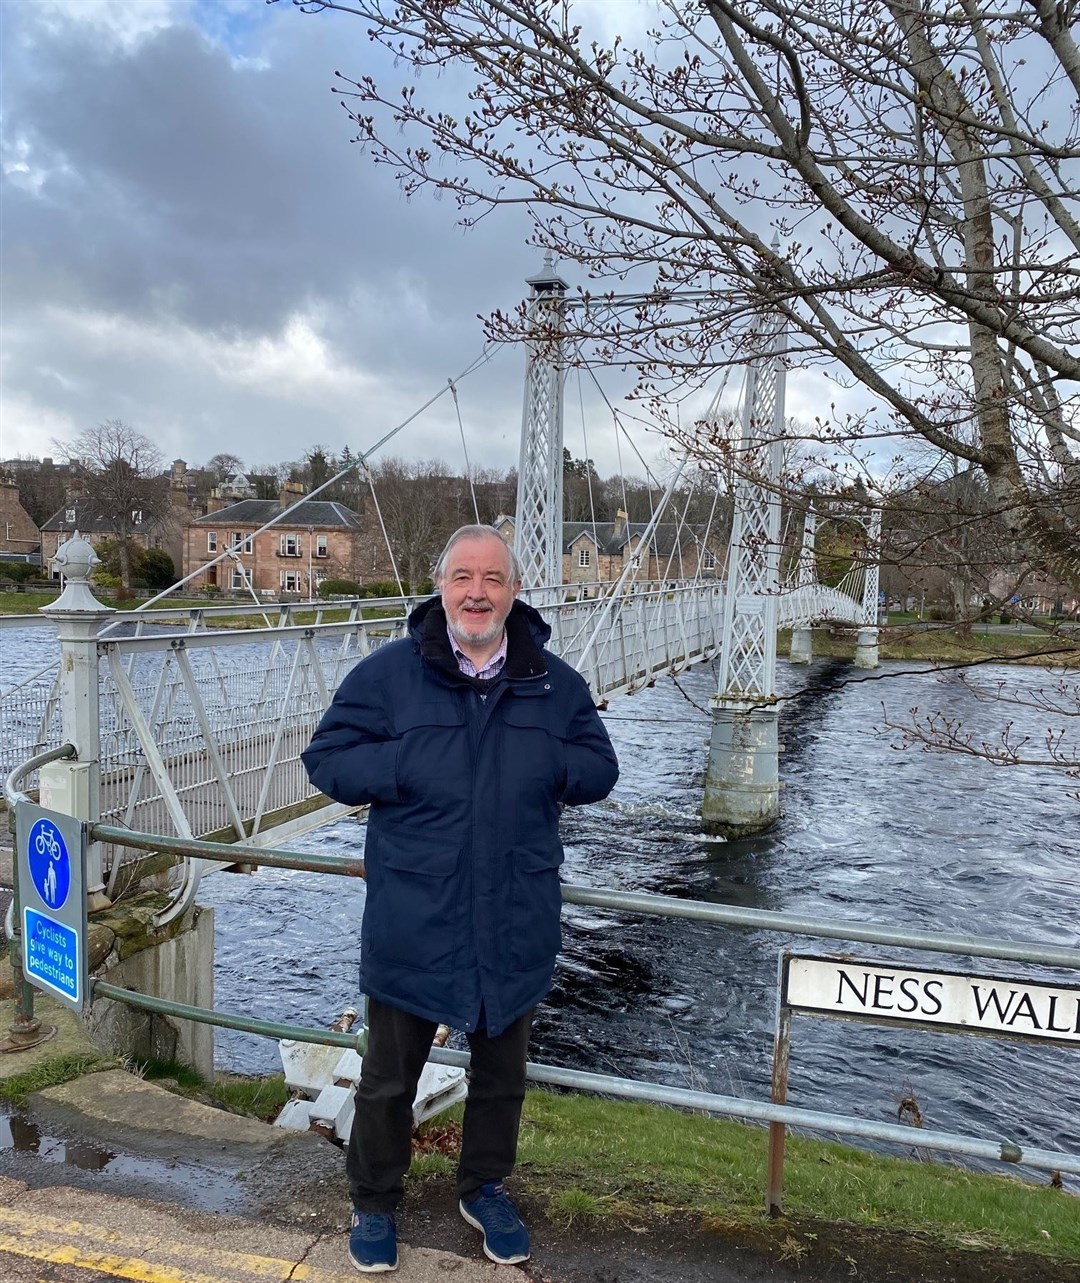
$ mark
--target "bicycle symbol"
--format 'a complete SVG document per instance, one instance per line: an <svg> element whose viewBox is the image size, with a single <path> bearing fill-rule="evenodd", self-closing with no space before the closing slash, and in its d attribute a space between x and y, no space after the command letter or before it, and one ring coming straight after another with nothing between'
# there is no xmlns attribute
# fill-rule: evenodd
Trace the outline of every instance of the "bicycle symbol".
<svg viewBox="0 0 1080 1283"><path fill-rule="evenodd" d="M54 829L44 824L35 836L35 848L38 855L47 854L50 860L57 860L65 850Z"/></svg>
<svg viewBox="0 0 1080 1283"><path fill-rule="evenodd" d="M71 881L71 865L63 835L48 819L40 818L32 827L27 841L26 850L32 881L43 902L56 911L63 906L67 899Z"/></svg>

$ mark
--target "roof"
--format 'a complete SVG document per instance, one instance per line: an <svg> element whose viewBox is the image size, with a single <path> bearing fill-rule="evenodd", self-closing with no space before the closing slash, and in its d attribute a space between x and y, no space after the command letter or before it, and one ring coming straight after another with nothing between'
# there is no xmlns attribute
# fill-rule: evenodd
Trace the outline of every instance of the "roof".
<svg viewBox="0 0 1080 1283"><path fill-rule="evenodd" d="M572 544L584 534L595 540L603 553L610 555L621 555L623 548L635 537L640 539L648 529L648 522L563 522L563 552L568 552ZM668 555L680 546L684 549L695 548L705 540L707 528L704 524L658 523L649 544L656 556ZM710 536L713 541L722 542L719 531L715 528Z"/></svg>
<svg viewBox="0 0 1080 1283"><path fill-rule="evenodd" d="M94 503L83 495L63 504L42 526L41 531L71 531L76 528L83 534L116 534L116 523L114 519L101 513ZM160 523L155 515L147 514L146 518L132 522L132 532L139 533L149 530ZM132 512L143 512L134 501L132 507ZM67 512L73 512L75 517L68 519Z"/></svg>
<svg viewBox="0 0 1080 1283"><path fill-rule="evenodd" d="M363 520L358 513L337 502L311 500L301 502L284 521L275 523L283 528L329 528L363 530ZM258 529L280 516L284 509L278 500L246 499L195 519L191 524L203 527L211 527L227 525Z"/></svg>

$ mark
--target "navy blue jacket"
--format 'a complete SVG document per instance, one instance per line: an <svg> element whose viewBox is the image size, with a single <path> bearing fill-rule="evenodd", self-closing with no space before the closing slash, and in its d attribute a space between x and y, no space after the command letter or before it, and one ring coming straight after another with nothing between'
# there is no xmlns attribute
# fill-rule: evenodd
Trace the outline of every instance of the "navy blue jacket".
<svg viewBox="0 0 1080 1283"><path fill-rule="evenodd" d="M516 600L507 619L508 658L499 677L484 683L460 673L448 640L442 602L432 597L409 616L410 638L388 643L363 660L345 678L302 757L314 786L335 800L349 805L370 804L365 855L367 895L361 933L361 986L368 995L406 1011L468 1031L477 1029L482 1008L488 1033L496 1035L547 995L561 941L559 867L564 857L558 834L559 805L595 802L609 794L619 774L615 754L583 678L543 647L551 631L536 611Z"/></svg>

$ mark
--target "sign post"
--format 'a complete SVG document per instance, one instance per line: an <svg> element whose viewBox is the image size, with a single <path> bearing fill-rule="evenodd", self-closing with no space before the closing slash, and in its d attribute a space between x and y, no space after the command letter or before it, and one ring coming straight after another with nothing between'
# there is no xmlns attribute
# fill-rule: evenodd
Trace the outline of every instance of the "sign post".
<svg viewBox="0 0 1080 1283"><path fill-rule="evenodd" d="M929 1030L1041 1042L1080 1048L1080 986L1039 982L1021 978L939 971L883 960L861 961L852 957L806 956L782 952L780 959L780 987L773 1065L772 1102L784 1104L787 1100L792 1015L886 1024L903 1024ZM767 1210L772 1217L780 1214L783 1183L785 1124L771 1122L767 1182Z"/></svg>
<svg viewBox="0 0 1080 1283"><path fill-rule="evenodd" d="M19 803L17 860L18 864L23 975L28 982L80 1013L87 1001L88 975L86 946L87 922L85 883L86 844L83 824L78 819L30 804Z"/></svg>

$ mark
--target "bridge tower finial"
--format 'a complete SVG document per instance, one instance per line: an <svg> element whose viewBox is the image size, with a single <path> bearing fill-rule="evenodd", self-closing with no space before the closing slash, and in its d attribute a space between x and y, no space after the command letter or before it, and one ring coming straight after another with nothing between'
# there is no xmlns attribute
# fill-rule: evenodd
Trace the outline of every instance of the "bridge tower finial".
<svg viewBox="0 0 1080 1283"><path fill-rule="evenodd" d="M563 432L563 398L565 378L565 296L568 284L556 273L550 252L546 253L541 273L527 279L530 290L528 309L530 328L527 353L520 447L514 542L526 589L560 584L562 577Z"/></svg>

